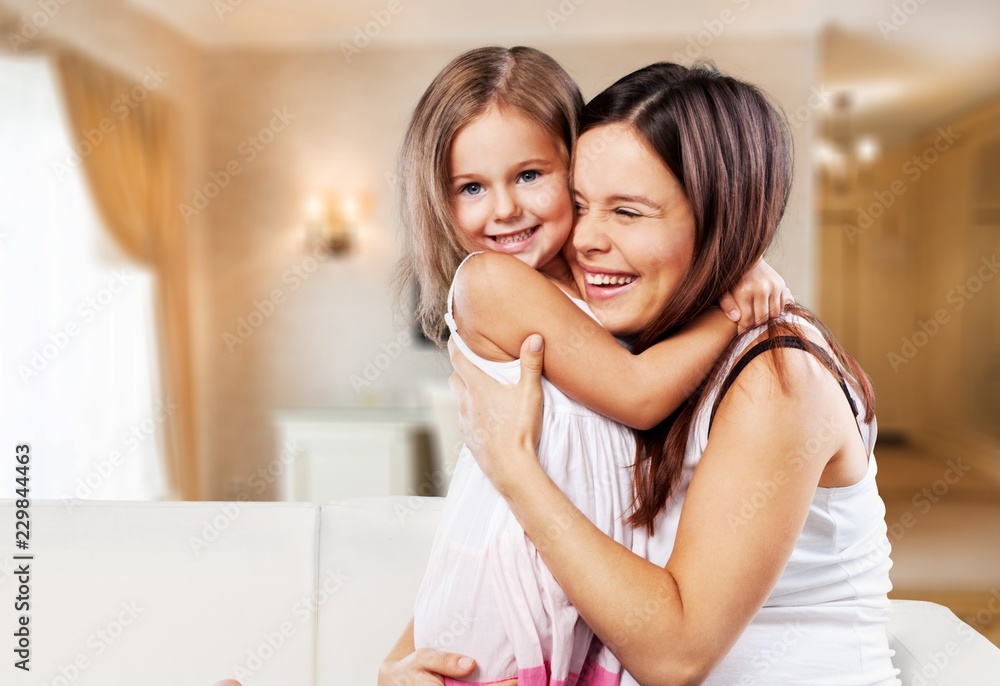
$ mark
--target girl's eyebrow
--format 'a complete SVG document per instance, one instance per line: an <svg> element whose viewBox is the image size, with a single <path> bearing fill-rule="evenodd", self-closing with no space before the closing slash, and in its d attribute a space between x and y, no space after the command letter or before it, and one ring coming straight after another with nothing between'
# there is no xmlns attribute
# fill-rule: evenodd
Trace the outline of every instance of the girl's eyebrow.
<svg viewBox="0 0 1000 686"><path fill-rule="evenodd" d="M523 161L518 164L519 167L529 165L542 165L551 164L554 162L548 158L532 158Z"/></svg>
<svg viewBox="0 0 1000 686"><path fill-rule="evenodd" d="M553 160L548 158L540 157L538 158L533 158L522 161L516 164L515 167L519 169L528 166L536 165L541 166L549 165L553 164ZM451 181L454 182L460 179L467 178L473 179L478 177L478 174L474 173L469 173L467 174L460 174L449 177Z"/></svg>

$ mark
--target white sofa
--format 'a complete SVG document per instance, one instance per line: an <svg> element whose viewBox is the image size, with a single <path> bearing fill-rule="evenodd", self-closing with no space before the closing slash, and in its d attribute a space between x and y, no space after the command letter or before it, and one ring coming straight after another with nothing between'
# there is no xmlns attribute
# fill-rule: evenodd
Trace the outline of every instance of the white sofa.
<svg viewBox="0 0 1000 686"><path fill-rule="evenodd" d="M14 610L22 584L11 557L23 551L5 553L0 570L0 684L44 686L207 686L224 677L238 677L248 686L365 686L375 683L377 667L407 621L440 515L441 498L394 497L352 500L320 506L303 503L137 503L81 501L33 501L30 511L30 613ZM896 662L905 685L974 686L1000 683L1000 652L943 607L915 601L896 601L890 632ZM14 634L24 613L29 616L30 673L15 669ZM14 502L0 501L0 527L9 538L5 549L13 552Z"/></svg>

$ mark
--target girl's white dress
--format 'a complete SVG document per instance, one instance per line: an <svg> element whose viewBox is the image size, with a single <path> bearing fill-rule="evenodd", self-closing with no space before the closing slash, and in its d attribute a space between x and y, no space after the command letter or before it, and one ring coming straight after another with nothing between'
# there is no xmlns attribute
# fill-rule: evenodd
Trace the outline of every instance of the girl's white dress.
<svg viewBox="0 0 1000 686"><path fill-rule="evenodd" d="M589 629L552 576L535 547L475 461L467 446L463 446L448 492L443 515L414 608L414 645L467 655L477 660L477 668L464 682L446 678L446 684L485 684L517 677L519 686L618 686L622 665ZM579 510L609 536L644 557L646 541L623 523L631 503L635 442L631 430L571 400L545 378L542 433L537 453L542 467ZM520 377L519 361L493 362L475 355L462 339L452 314L454 280L448 297L447 324L458 349L479 368L501 382L515 384ZM568 522L553 521L546 534L557 539ZM585 302L571 298L588 316L595 317Z"/></svg>

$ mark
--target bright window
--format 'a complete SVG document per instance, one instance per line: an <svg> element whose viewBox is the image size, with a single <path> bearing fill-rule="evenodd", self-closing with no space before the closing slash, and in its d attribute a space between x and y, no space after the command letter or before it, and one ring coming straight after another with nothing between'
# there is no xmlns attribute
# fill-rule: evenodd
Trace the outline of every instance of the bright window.
<svg viewBox="0 0 1000 686"><path fill-rule="evenodd" d="M163 494L162 461L164 421L172 406L159 394L155 328L154 281L151 272L122 256L103 227L90 194L83 168L69 155L79 141L66 122L55 68L43 57L0 57L0 216L0 450L7 456L0 461L0 497L14 496L14 446L28 441L32 446L30 481L32 498L155 499Z"/></svg>

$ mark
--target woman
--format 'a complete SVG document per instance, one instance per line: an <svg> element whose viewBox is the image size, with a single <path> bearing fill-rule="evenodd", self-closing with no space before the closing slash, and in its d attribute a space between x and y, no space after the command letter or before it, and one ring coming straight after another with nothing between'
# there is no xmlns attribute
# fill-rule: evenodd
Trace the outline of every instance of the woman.
<svg viewBox="0 0 1000 686"><path fill-rule="evenodd" d="M883 507L875 486L873 396L863 372L812 316L801 309L739 336L710 378L670 420L640 435L634 475L636 507L628 522L651 535L647 560L634 555L592 527L539 468L535 454L540 408L540 354L526 342L522 350L522 381L516 386L497 385L453 353L453 386L463 407L463 426L480 466L503 497L580 614L628 670L622 684L896 684L884 627L888 618L889 562ZM756 88L709 70L659 63L624 77L587 105L573 167L579 216L567 255L576 279L601 323L641 351L696 315L733 283L770 244L783 211L791 178L789 142L783 120ZM443 683L435 674L460 677L472 670L459 664L459 656L411 651L406 634L380 670L380 683ZM608 295L586 284L588 271L619 270L640 275L631 287ZM658 258L666 247L686 240L691 254L683 271ZM515 416L493 433L488 416ZM550 535L552 521L570 522L558 537ZM687 214L686 224L664 219Z"/></svg>

